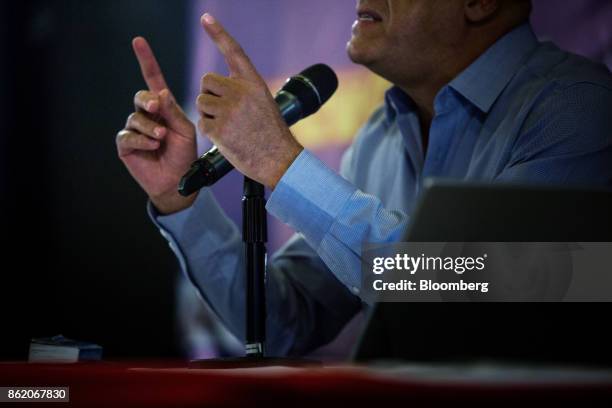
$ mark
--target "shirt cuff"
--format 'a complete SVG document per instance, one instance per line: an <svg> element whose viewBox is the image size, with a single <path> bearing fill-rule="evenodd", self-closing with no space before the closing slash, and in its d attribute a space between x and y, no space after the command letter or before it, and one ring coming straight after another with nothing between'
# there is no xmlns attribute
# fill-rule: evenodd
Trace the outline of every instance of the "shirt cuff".
<svg viewBox="0 0 612 408"><path fill-rule="evenodd" d="M298 232L302 233L316 250L334 222L356 191L355 187L341 176L327 166L309 151L303 150L283 176L270 196L266 208L270 214L292 227Z"/></svg>
<svg viewBox="0 0 612 408"><path fill-rule="evenodd" d="M228 238L235 234L235 228L218 204L209 189L202 189L192 206L184 210L170 215L160 215L152 203L148 201L147 210L150 218L160 231L161 235L169 242L170 247L176 255L183 269L190 275L187 265L187 259L196 259L206 257L218 250Z"/></svg>
<svg viewBox="0 0 612 408"><path fill-rule="evenodd" d="M202 207L206 200L201 191L192 205L184 210L168 215L160 214L151 201L149 200L147 204L147 211L150 218L157 227L163 237L171 242L173 237L177 238L185 234L186 229L196 227L193 223L194 218L193 214L198 212L198 208Z"/></svg>

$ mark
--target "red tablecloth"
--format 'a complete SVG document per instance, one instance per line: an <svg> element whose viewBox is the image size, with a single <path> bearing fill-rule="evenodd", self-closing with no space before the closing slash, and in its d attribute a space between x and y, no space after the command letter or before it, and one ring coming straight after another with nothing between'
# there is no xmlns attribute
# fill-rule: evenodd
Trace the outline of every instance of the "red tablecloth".
<svg viewBox="0 0 612 408"><path fill-rule="evenodd" d="M377 408L392 406L422 407L439 406L539 406L544 407L575 406L579 407L612 406L612 384L601 382L574 384L563 383L535 384L441 381L433 379L413 378L405 375L395 378L391 375L356 367L305 369L262 369L213 371L201 370L187 370L183 364L99 363L64 365L48 365L17 363L0 363L0 386L70 386L70 403L57 406L109 407L138 406L147 407L186 407L219 406L274 407L284 403L288 408L329 406L342 407L359 407L367 405Z"/></svg>

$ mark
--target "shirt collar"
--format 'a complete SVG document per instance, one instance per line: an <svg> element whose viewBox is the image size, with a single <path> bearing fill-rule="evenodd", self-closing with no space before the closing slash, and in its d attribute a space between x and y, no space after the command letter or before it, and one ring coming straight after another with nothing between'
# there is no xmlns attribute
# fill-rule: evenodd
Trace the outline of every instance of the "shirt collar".
<svg viewBox="0 0 612 408"><path fill-rule="evenodd" d="M413 103L409 96L397 86L392 86L385 94L385 108L386 118L388 122L393 121L397 114L405 113L413 109Z"/></svg>
<svg viewBox="0 0 612 408"><path fill-rule="evenodd" d="M538 44L537 39L530 25L525 23L509 32L495 43L474 62L451 82L449 86L462 95L469 101L483 112L488 113L493 105L519 69L523 64L526 58Z"/></svg>
<svg viewBox="0 0 612 408"><path fill-rule="evenodd" d="M529 23L525 23L514 29L501 38L450 83L449 86L462 95L469 101L483 112L488 113L495 102L528 56L538 44L537 39ZM400 114L410 110L412 106L412 102L408 96L396 86L392 86L385 95L385 108L387 121L392 121L398 113Z"/></svg>

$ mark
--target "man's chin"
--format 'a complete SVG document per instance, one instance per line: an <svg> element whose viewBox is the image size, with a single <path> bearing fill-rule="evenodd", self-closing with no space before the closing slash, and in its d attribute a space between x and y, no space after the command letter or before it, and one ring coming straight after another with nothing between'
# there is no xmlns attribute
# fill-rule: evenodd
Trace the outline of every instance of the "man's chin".
<svg viewBox="0 0 612 408"><path fill-rule="evenodd" d="M357 46L350 41L347 45L347 53L349 58L353 63L366 66L373 64L375 59L371 52L368 52L368 50L363 49Z"/></svg>

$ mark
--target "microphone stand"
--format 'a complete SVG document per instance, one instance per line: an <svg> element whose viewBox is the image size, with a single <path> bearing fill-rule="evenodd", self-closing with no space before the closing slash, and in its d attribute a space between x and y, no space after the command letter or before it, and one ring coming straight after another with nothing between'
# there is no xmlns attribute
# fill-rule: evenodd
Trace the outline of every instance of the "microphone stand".
<svg viewBox="0 0 612 408"><path fill-rule="evenodd" d="M219 369L242 368L272 366L288 366L292 367L309 366L321 366L320 362L314 360L270 357L264 355L266 334L266 304L265 300L267 223L265 189L263 185L245 176L244 180L242 204L243 224L242 233L245 250L246 296L246 340L244 357L197 360L190 361L189 367L199 369Z"/></svg>
<svg viewBox="0 0 612 408"><path fill-rule="evenodd" d="M259 359L263 358L265 340L266 310L265 295L266 263L267 221L265 206L265 189L263 185L245 176L244 181L242 204L243 224L243 241L245 246L246 280L246 340L245 351L247 357Z"/></svg>

